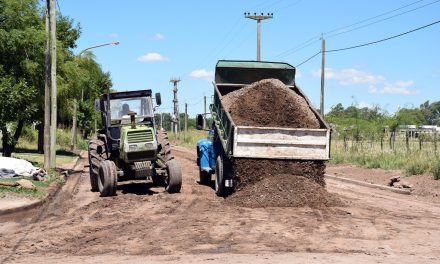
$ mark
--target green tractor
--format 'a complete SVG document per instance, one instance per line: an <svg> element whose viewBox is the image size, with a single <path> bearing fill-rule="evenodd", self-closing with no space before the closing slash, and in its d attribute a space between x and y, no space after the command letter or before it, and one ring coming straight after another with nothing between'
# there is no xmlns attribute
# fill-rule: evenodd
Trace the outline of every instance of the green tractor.
<svg viewBox="0 0 440 264"><path fill-rule="evenodd" d="M101 113L103 126L98 132L97 139L90 140L88 148L89 158L89 170L91 186L91 190L95 192L99 191L102 197L115 195L118 181L143 180L151 180L154 186L163 186L170 193L180 192L182 181L181 168L171 154L170 146L166 132L162 130L158 130L155 124L151 89L134 91L107 93L95 100L95 109ZM160 93L156 93L155 97L157 107L161 104Z"/></svg>

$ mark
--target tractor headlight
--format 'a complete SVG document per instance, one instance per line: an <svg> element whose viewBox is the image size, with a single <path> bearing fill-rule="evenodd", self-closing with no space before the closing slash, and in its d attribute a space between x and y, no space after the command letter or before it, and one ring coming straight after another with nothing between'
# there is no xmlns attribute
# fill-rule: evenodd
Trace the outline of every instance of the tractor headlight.
<svg viewBox="0 0 440 264"><path fill-rule="evenodd" d="M154 144L152 143L145 143L145 148L148 149L153 149L154 148Z"/></svg>
<svg viewBox="0 0 440 264"><path fill-rule="evenodd" d="M138 145L136 144L130 144L128 147L128 149L130 152L135 151L139 150L138 149Z"/></svg>

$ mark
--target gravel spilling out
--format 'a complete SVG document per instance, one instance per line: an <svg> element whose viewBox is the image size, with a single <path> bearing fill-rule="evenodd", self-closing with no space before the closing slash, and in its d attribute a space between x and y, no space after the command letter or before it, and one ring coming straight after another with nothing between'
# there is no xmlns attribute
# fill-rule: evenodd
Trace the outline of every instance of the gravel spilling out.
<svg viewBox="0 0 440 264"><path fill-rule="evenodd" d="M342 201L335 195L326 191L322 186L311 180L302 176L281 174L280 175L270 176L263 179L255 183L247 185L240 190L236 192L226 200L227 203L237 206L256 208L261 207L302 207L321 208L339 206L343 205Z"/></svg>

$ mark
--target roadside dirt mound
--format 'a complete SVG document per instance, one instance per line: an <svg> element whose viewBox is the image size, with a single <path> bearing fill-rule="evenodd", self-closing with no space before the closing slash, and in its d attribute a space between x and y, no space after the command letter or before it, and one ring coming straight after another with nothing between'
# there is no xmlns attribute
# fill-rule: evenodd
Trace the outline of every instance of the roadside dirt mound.
<svg viewBox="0 0 440 264"><path fill-rule="evenodd" d="M222 101L224 106L231 116L236 125L251 126L276 127L303 128L320 128L320 124L315 115L309 107L305 99L288 88L280 81L276 79L265 79L238 90L229 93L222 97Z"/></svg>
<svg viewBox="0 0 440 264"><path fill-rule="evenodd" d="M238 206L255 208L262 207L303 207L307 206L313 208L321 208L339 206L343 205L341 200L336 195L329 193L321 186L315 182L302 176L290 175L276 175L265 178L258 182L246 186L242 189L231 196L226 202L233 205Z"/></svg>
<svg viewBox="0 0 440 264"><path fill-rule="evenodd" d="M303 161L281 160L253 159L234 159L234 165L235 175L238 182L237 190L239 190L247 185L260 181L267 177L283 174L296 175L303 176L311 180L324 187L325 185L324 175L326 166L324 162L320 161Z"/></svg>

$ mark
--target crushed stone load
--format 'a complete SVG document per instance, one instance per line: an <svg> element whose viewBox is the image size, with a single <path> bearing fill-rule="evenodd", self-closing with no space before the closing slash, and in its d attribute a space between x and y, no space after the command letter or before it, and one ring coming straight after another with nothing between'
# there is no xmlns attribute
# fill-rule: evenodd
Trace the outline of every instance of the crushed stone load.
<svg viewBox="0 0 440 264"><path fill-rule="evenodd" d="M304 98L290 89L280 81L276 79L266 79L254 83L248 86L229 93L221 98L223 105L230 114L235 124L245 126L279 127L298 128L320 128L320 123Z"/></svg>
<svg viewBox="0 0 440 264"><path fill-rule="evenodd" d="M237 183L234 194L227 199L227 203L238 206L253 207L297 207L306 206L317 208L340 205L340 201L337 197L327 192L324 187L325 183L324 177L325 169L325 163L320 161L285 160L263 159L248 159L240 158L233 161L234 171ZM272 127L302 128L319 129L321 125L317 117L310 107L305 98L301 96L276 79L265 79L227 94L221 98L223 105L230 114L235 124L243 126Z"/></svg>
<svg viewBox="0 0 440 264"><path fill-rule="evenodd" d="M249 159L241 158L234 160L234 167L237 184L237 190L239 190L247 185L255 183L264 179L265 178L281 174L298 175L314 181L321 186L325 187L324 175L326 167L324 161L305 161L283 160L255 159Z"/></svg>
<svg viewBox="0 0 440 264"><path fill-rule="evenodd" d="M307 206L311 208L322 208L339 206L343 206L343 202L335 195L327 192L324 188L315 182L307 178L301 176L280 174L282 175L269 176L260 181L246 186L241 190L236 192L226 200L226 203L236 206L255 208L264 207L303 207Z"/></svg>

